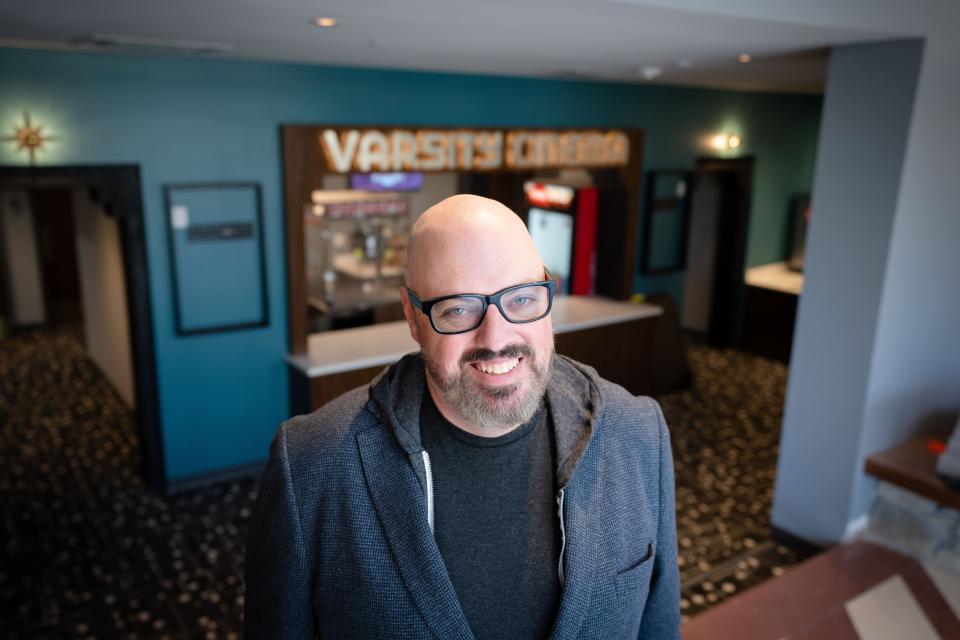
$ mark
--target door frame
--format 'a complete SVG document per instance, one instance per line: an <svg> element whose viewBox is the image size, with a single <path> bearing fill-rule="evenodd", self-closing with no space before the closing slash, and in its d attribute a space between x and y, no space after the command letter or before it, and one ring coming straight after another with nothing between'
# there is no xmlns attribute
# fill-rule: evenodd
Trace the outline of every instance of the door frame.
<svg viewBox="0 0 960 640"><path fill-rule="evenodd" d="M752 196L753 175L755 160L754 155L734 158L700 157L696 161L696 175L711 173L716 174L721 186L721 194L717 222L717 241L708 340L712 345L720 347L736 347L740 344L745 293L744 278Z"/></svg>
<svg viewBox="0 0 960 640"><path fill-rule="evenodd" d="M70 165L35 167L0 165L0 188L23 189L48 187L88 188L93 201L101 205L106 213L117 220L123 262L133 366L137 424L141 443L141 473L146 488L155 493L165 493L167 489L166 467L163 446L147 250L140 170L139 165Z"/></svg>

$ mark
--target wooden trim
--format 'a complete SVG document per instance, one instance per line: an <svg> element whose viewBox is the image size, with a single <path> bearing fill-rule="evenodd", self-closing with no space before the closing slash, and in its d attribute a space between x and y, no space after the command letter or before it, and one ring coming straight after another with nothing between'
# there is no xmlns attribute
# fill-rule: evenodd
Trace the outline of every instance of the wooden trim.
<svg viewBox="0 0 960 640"><path fill-rule="evenodd" d="M638 227L641 214L642 203L641 198L643 170L643 154L645 134L643 130L634 129L627 131L631 146L631 155L629 165L620 170L622 183L628 189L628 212L624 245L624 252L620 284L619 299L628 299L633 292L638 263Z"/></svg>
<svg viewBox="0 0 960 640"><path fill-rule="evenodd" d="M955 509L960 509L960 493L948 486L936 471L937 455L927 447L927 442L938 437L922 436L912 438L903 444L875 453L867 458L864 472L876 478L897 486L934 501L941 505ZM943 433L939 439L946 439L950 433Z"/></svg>
<svg viewBox="0 0 960 640"><path fill-rule="evenodd" d="M289 333L289 350L291 354L307 353L308 318L305 306L307 286L306 279L306 254L304 244L303 215L302 208L309 200L311 191L322 186L322 172L316 158L311 158L309 145L303 144L303 126L281 126L281 138L283 169L287 279L287 298ZM316 171L311 172L311 163Z"/></svg>

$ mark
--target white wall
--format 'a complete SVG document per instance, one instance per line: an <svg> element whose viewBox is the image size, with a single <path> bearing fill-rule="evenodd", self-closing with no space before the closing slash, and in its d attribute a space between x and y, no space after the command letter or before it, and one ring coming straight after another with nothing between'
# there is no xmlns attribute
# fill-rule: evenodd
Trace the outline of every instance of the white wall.
<svg viewBox="0 0 960 640"><path fill-rule="evenodd" d="M126 404L132 408L135 404L135 397L127 302L119 234L116 221L104 214L101 208L90 200L85 189L76 189L72 194L75 220L77 253L82 296L85 337L88 354L116 389Z"/></svg>
<svg viewBox="0 0 960 640"><path fill-rule="evenodd" d="M2 216L0 234L4 244L2 255L5 260L4 273L8 280L10 320L12 326L23 326L46 323L46 313L40 263L31 205L28 193L24 190L0 191L0 216Z"/></svg>

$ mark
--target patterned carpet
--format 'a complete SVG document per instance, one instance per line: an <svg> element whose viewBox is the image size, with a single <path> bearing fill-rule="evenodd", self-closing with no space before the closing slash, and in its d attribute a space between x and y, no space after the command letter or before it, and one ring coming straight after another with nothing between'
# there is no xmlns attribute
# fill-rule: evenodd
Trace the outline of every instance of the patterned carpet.
<svg viewBox="0 0 960 640"><path fill-rule="evenodd" d="M84 353L81 332L73 327L32 331L0 342L0 638L233 638L241 636L243 595L242 572L246 528L258 484L255 479L224 483L170 497L148 496L138 476L140 460L138 440L130 412ZM696 378L695 388L660 398L672 430L678 482L677 504L684 615L692 615L779 572L804 556L770 541L768 522L786 374L784 365L733 351L691 345L689 355Z"/></svg>
<svg viewBox="0 0 960 640"><path fill-rule="evenodd" d="M785 568L810 556L809 550L794 549L772 541L769 524L787 374L785 364L731 349L715 349L692 340L687 351L694 378L694 387L658 398L670 428L675 462L678 542L682 589L681 610L684 617L692 616L762 581L781 574Z"/></svg>

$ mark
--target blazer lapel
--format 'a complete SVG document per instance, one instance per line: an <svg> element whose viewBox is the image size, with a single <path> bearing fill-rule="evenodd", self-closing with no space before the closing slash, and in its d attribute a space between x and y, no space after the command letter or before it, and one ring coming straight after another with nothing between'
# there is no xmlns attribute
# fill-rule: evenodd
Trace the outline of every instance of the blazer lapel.
<svg viewBox="0 0 960 640"><path fill-rule="evenodd" d="M437 638L473 640L472 634L427 521L426 502L423 490L405 454L384 428L372 428L356 435L367 485L380 521L410 595L432 631Z"/></svg>

